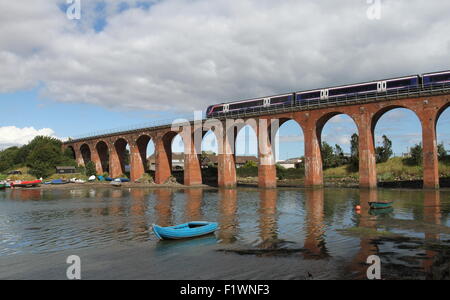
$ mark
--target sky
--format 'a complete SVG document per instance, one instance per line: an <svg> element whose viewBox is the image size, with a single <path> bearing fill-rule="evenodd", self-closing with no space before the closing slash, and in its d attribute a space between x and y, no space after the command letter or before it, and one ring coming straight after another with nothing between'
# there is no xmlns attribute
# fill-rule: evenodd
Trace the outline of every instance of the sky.
<svg viewBox="0 0 450 300"><path fill-rule="evenodd" d="M37 135L48 135L60 138L75 137L99 131L147 124L203 111L211 104L302 90L450 69L450 21L448 17L450 2L413 0L320 0L316 1L296 0L273 1L269 0L156 0L150 1L138 0L70 0L34 0L12 1L0 0L0 149L26 143ZM384 115L376 127L376 141L385 133L393 142L394 152L400 154L422 139L418 118L409 110L394 110ZM349 138L357 129L347 116L340 115L326 123L322 138L328 143L341 145L345 152L349 152ZM293 121L280 128L279 159L302 156L304 152L303 133ZM438 139L450 150L450 113L447 109L438 122ZM238 153L255 152L254 133L250 130L240 132ZM205 141L205 150L214 149L214 141ZM180 140L174 140L174 151L180 150ZM80 19L73 18L78 10L76 3L80 3ZM250 137L242 137L246 131Z"/></svg>

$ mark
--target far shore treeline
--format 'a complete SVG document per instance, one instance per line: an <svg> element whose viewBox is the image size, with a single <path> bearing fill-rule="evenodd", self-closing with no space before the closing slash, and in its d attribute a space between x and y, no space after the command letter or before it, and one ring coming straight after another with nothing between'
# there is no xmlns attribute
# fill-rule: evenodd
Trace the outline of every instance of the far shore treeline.
<svg viewBox="0 0 450 300"><path fill-rule="evenodd" d="M19 147L10 147L0 152L0 174L4 174L9 171L23 168L27 168L29 174L38 178L47 178L54 174L56 166L77 166L72 149L62 150L62 141L55 138L44 136L38 136L26 145Z"/></svg>

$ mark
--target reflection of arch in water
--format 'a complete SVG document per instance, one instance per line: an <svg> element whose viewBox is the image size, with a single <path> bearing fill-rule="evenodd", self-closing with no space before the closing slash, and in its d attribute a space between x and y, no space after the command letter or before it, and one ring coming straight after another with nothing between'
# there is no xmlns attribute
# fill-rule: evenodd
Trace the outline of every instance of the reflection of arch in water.
<svg viewBox="0 0 450 300"><path fill-rule="evenodd" d="M202 210L203 190L201 189L189 189L185 190L186 201L185 214L185 220L186 222L193 221L201 221L202 219Z"/></svg>
<svg viewBox="0 0 450 300"><path fill-rule="evenodd" d="M156 190L155 189L156 204L154 208L156 215L156 224L163 227L172 225L172 207L173 195L173 191L169 189L160 189Z"/></svg>
<svg viewBox="0 0 450 300"><path fill-rule="evenodd" d="M124 232L128 232L128 225L126 220L124 217L126 214L126 208L123 201L124 198L128 197L125 191L121 189L113 189L110 195L111 199L107 202L109 207L108 214L109 218L116 217L113 225L114 229L113 233L114 233L116 239L118 240L123 239Z"/></svg>
<svg viewBox="0 0 450 300"><path fill-rule="evenodd" d="M364 236L360 238L360 247L358 252L355 256L350 264L349 268L349 272L356 274L356 279L367 279L367 274L368 264L366 266L367 258L372 255L377 255L379 251L377 244L373 243L372 238ZM360 189L360 201L361 211L357 222L357 226L361 228L365 228L375 230L377 225L376 217L371 216L369 212L370 208L369 202L378 202L378 191L375 189Z"/></svg>
<svg viewBox="0 0 450 300"><path fill-rule="evenodd" d="M43 194L42 190L38 189L12 189L11 192L11 198L15 200L26 201L38 201L42 199Z"/></svg>
<svg viewBox="0 0 450 300"><path fill-rule="evenodd" d="M219 223L220 227L218 233L218 237L223 244L230 244L236 241L237 237L238 224L237 215L237 211L238 207L237 202L237 189L220 189L219 192L219 214L220 212Z"/></svg>
<svg viewBox="0 0 450 300"><path fill-rule="evenodd" d="M260 191L260 211L259 209L260 217L260 234L261 242L260 247L266 249L271 248L275 248L281 242L278 240L277 207L278 191L275 189L265 189Z"/></svg>
<svg viewBox="0 0 450 300"><path fill-rule="evenodd" d="M146 212L148 208L148 203L146 199L147 194L145 189L133 189L130 191L131 201L130 210L129 214L130 220L130 230L135 236L144 237L148 237L149 233L149 224L147 224Z"/></svg>
<svg viewBox="0 0 450 300"><path fill-rule="evenodd" d="M326 246L325 235L324 212L324 189L311 189L305 191L306 201L305 200L306 220L306 225L305 223L306 232L304 248L308 251L304 253L305 258L310 259L320 259L329 256Z"/></svg>
<svg viewBox="0 0 450 300"><path fill-rule="evenodd" d="M430 191L424 191L424 207L423 205L424 222L435 225L441 225L441 206L440 191L428 190ZM435 267L435 259L439 254L438 252L431 250L425 250L426 259L422 263L422 267L427 275L427 279L433 279L433 275ZM440 234L437 232L424 232L425 241L435 242L440 240Z"/></svg>

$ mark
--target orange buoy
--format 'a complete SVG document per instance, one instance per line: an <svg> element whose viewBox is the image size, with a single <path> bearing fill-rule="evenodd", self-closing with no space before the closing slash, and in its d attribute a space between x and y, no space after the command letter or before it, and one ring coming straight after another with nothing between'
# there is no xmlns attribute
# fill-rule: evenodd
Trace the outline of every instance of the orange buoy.
<svg viewBox="0 0 450 300"><path fill-rule="evenodd" d="M359 205L358 205L354 208L357 210L361 210L361 206Z"/></svg>

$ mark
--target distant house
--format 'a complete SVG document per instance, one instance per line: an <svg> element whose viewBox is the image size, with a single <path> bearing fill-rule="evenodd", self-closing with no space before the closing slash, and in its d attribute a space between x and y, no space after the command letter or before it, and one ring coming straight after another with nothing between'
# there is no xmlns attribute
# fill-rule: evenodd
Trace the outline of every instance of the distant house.
<svg viewBox="0 0 450 300"><path fill-rule="evenodd" d="M277 164L287 169L290 169L299 168L302 162L302 159L298 158L293 158L283 161L279 161Z"/></svg>
<svg viewBox="0 0 450 300"><path fill-rule="evenodd" d="M56 169L56 173L59 174L72 174L76 173L76 168L72 166L57 166Z"/></svg>

